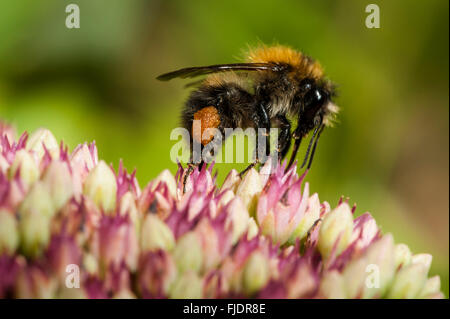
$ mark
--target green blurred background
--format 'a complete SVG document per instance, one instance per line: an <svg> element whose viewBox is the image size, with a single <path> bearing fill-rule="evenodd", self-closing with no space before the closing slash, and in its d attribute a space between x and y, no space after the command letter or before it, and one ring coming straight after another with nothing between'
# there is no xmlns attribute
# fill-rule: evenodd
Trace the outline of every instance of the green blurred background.
<svg viewBox="0 0 450 319"><path fill-rule="evenodd" d="M248 44L278 42L300 49L322 62L329 77L339 85L340 122L336 128L326 130L322 136L313 167L308 177L312 191L320 193L320 198L335 205L341 195L349 196L351 201L358 203L358 214L370 210L384 232L394 232L396 242L406 242L414 252L430 252L434 257L431 273L440 275L444 292L448 296L449 268L449 41L449 4L446 0L410 1L376 1L380 8L381 29L365 28L365 7L373 1L227 1L59 0L25 1L1 1L0 9L0 117L16 125L19 132L45 126L72 148L79 142L96 140L100 156L117 167L120 157L128 169L137 168L141 187L165 168L176 171L176 165L170 162L169 150L175 142L169 140L170 131L179 125L179 111L189 92L183 88L185 82L178 80L166 83L156 81L155 77L161 73L188 66L236 62ZM68 3L78 3L81 13L81 29L67 29L65 8ZM219 182L233 166L239 170L245 165L219 164Z"/></svg>

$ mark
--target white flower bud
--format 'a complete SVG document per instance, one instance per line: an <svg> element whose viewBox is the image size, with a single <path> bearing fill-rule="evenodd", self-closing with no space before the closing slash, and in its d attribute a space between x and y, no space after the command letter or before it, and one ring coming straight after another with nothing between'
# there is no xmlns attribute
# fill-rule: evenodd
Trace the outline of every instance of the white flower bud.
<svg viewBox="0 0 450 319"><path fill-rule="evenodd" d="M196 233L191 231L183 235L178 241L175 249L173 253L173 256L180 273L190 270L198 273L201 269L203 262L203 253L201 243Z"/></svg>
<svg viewBox="0 0 450 319"><path fill-rule="evenodd" d="M217 206L218 206L219 209L227 205L231 200L235 198L235 194L231 190L227 189L229 190L225 190L220 196L221 196Z"/></svg>
<svg viewBox="0 0 450 319"><path fill-rule="evenodd" d="M331 272L326 272L320 282L319 295L321 298L336 299L346 299L346 293L345 288L344 281L341 275L338 271L329 271Z"/></svg>
<svg viewBox="0 0 450 319"><path fill-rule="evenodd" d="M20 220L19 224L20 236L20 243L23 251L26 256L32 256L30 257L38 256L42 251L48 244L50 239L50 223L51 219L48 215L42 214L38 212L31 212L26 214L22 214Z"/></svg>
<svg viewBox="0 0 450 319"><path fill-rule="evenodd" d="M43 183L47 186L55 209L58 212L73 195L73 185L70 172L68 167L66 163L59 161L54 161L49 164L46 170L42 179Z"/></svg>
<svg viewBox="0 0 450 319"><path fill-rule="evenodd" d="M393 238L391 234L387 234L369 246L365 254L367 261L367 265L365 269L366 275L364 289L362 298L380 297L384 295L387 288L393 279L395 271L395 251ZM366 281L370 279L373 277L374 281L368 284Z"/></svg>
<svg viewBox="0 0 450 319"><path fill-rule="evenodd" d="M94 255L90 253L87 252L83 254L83 266L86 271L90 274L92 274L97 275L99 270L99 265L98 261Z"/></svg>
<svg viewBox="0 0 450 319"><path fill-rule="evenodd" d="M421 292L419 297L422 298L427 298L436 294L439 294L440 292L441 283L440 278L439 276L433 276L427 280Z"/></svg>
<svg viewBox="0 0 450 319"><path fill-rule="evenodd" d="M248 222L248 230L247 239L249 240L257 236L259 229L254 218L250 217L249 221Z"/></svg>
<svg viewBox="0 0 450 319"><path fill-rule="evenodd" d="M195 272L191 271L187 271L182 274L174 283L170 289L169 297L175 299L199 299L203 297L203 281Z"/></svg>
<svg viewBox="0 0 450 319"><path fill-rule="evenodd" d="M10 166L8 162L2 154L1 154L0 155L0 172L6 175L7 171ZM0 146L0 153L1 153L1 145Z"/></svg>
<svg viewBox="0 0 450 319"><path fill-rule="evenodd" d="M170 251L174 248L175 244L175 239L173 234L170 228L161 220L157 216L150 213L145 216L142 226L140 241L141 250L145 252L146 251L160 249Z"/></svg>
<svg viewBox="0 0 450 319"><path fill-rule="evenodd" d="M249 219L249 215L244 205L239 197L235 197L231 202L228 207L229 211L229 216L232 227L232 243L235 244L239 239L243 233L247 230Z"/></svg>
<svg viewBox="0 0 450 319"><path fill-rule="evenodd" d="M112 170L104 161L100 161L95 168L91 171L86 179L83 193L88 197L100 208L105 212L113 213L116 205L117 185L116 178Z"/></svg>
<svg viewBox="0 0 450 319"><path fill-rule="evenodd" d="M258 172L252 168L247 173L242 181L239 185L237 189L236 193L242 200L250 216L254 216L256 211L257 202L263 187Z"/></svg>
<svg viewBox="0 0 450 319"><path fill-rule="evenodd" d="M339 255L347 246L352 236L353 224L353 216L347 203L343 203L326 215L322 223L319 231L318 248L323 257L327 258L333 249L336 246L336 255Z"/></svg>
<svg viewBox="0 0 450 319"><path fill-rule="evenodd" d="M410 299L418 297L424 286L427 280L427 274L428 270L424 263L413 263L408 266L402 268L398 271L390 288L387 295L387 298L398 299Z"/></svg>
<svg viewBox="0 0 450 319"><path fill-rule="evenodd" d="M423 253L421 254L417 254L412 256L411 260L412 264L416 264L419 263L424 265L425 266L427 275L428 275L428 272L431 266L432 260L432 255Z"/></svg>
<svg viewBox="0 0 450 319"><path fill-rule="evenodd" d="M5 253L9 254L13 254L17 248L19 242L19 238L18 227L16 219L14 215L6 211L0 210L0 255Z"/></svg>
<svg viewBox="0 0 450 319"><path fill-rule="evenodd" d="M17 170L21 169L20 170L19 175L20 179L23 184L27 189L32 184L39 178L39 169L33 157L25 150L21 148L16 154L13 162L9 170L9 178L12 179L17 174Z"/></svg>
<svg viewBox="0 0 450 319"><path fill-rule="evenodd" d="M241 181L241 179L239 173L234 169L232 169L225 179L222 185L221 190L229 190L235 193L239 184Z"/></svg>
<svg viewBox="0 0 450 319"><path fill-rule="evenodd" d="M404 267L410 264L412 255L410 250L408 246L404 244L397 244L395 247L395 267L397 268L400 266Z"/></svg>
<svg viewBox="0 0 450 319"><path fill-rule="evenodd" d="M249 295L251 295L259 290L266 285L270 277L269 266L268 259L259 252L253 252L246 262L243 272L243 288L245 292Z"/></svg>
<svg viewBox="0 0 450 319"><path fill-rule="evenodd" d="M158 184L160 183L164 183L167 185L170 195L174 198L176 198L177 191L177 187L175 179L171 172L167 169L166 169L160 173L155 180L152 181L152 186L151 191L155 190Z"/></svg>
<svg viewBox="0 0 450 319"><path fill-rule="evenodd" d="M32 133L29 137L26 145L26 149L34 152L40 160L45 154L44 146L53 158L59 156L59 147L56 139L52 133L47 129L41 128Z"/></svg>
<svg viewBox="0 0 450 319"><path fill-rule="evenodd" d="M308 200L308 208L305 213L303 217L300 221L297 227L294 231L290 237L289 242L290 244L294 244L297 238L299 239L303 239L314 224L320 217L320 202L317 193L311 196Z"/></svg>
<svg viewBox="0 0 450 319"><path fill-rule="evenodd" d="M31 188L21 204L19 210L20 217L33 213L41 215L48 217L52 217L55 212L55 208L51 197L48 189L42 181L37 181Z"/></svg>
<svg viewBox="0 0 450 319"><path fill-rule="evenodd" d="M128 191L121 197L119 205L119 215L126 215L127 213L135 227L136 233L139 236L141 221L141 215L137 208L137 207L134 195L129 191Z"/></svg>

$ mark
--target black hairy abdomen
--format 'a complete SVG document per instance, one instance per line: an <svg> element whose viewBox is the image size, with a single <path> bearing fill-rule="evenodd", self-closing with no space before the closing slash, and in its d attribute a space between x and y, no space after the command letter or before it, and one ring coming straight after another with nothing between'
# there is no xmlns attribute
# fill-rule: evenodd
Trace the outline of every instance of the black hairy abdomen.
<svg viewBox="0 0 450 319"><path fill-rule="evenodd" d="M253 125L252 120L253 112L254 108L253 103L254 99L252 95L242 88L234 84L228 84L219 86L203 86L192 92L185 104L182 114L182 125L191 132L194 114L205 107L214 106L218 111L220 118L220 123L219 128L222 132L224 128L245 128Z"/></svg>

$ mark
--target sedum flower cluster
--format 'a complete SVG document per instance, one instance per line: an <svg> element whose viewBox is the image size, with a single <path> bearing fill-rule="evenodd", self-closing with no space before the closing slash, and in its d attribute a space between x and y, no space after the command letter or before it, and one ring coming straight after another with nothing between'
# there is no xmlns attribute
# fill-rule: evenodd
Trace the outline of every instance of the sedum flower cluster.
<svg viewBox="0 0 450 319"><path fill-rule="evenodd" d="M439 276L427 277L432 258L430 254L412 254L407 245L394 243L392 235L382 233L369 213L354 217L355 208L342 199L334 209L326 202L321 202L317 194L310 194L308 183L304 183L304 176L298 177L295 166L286 172L281 164L269 175L270 163L258 170L251 169L242 179L236 171L232 170L221 187L217 186L211 167L195 171L188 177L185 194L182 183L184 171L181 165L175 177L167 169L143 188L139 186L135 172L129 174L120 163L117 171L99 158L95 144L82 143L71 152L46 129L40 129L29 136L25 133L16 140L13 128L0 123L0 298L442 298Z"/></svg>

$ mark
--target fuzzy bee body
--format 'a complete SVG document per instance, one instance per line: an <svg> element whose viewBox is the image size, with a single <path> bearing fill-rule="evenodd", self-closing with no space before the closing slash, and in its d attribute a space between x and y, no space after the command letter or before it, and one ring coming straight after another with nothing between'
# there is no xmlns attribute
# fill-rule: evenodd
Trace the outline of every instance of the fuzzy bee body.
<svg viewBox="0 0 450 319"><path fill-rule="evenodd" d="M207 75L203 81L199 82L197 87L190 95L182 112L182 122L184 127L192 132L193 120L201 120L202 134L205 128L216 128L223 132L224 128L264 128L268 131L271 127L278 127L280 131L276 149L284 159L291 144L291 139L295 141L292 155L287 168L291 166L294 160L301 141L313 129L313 134L302 167L304 166L311 150L311 155L308 166L310 167L318 139L325 126L330 126L339 109L332 102L335 92L333 84L325 78L323 71L318 62L300 52L284 46L275 46L269 47L263 46L249 52L248 62L242 63L187 68L158 76L159 80L168 80L176 77L187 78L203 75ZM212 138L202 139L202 136L191 136L204 146L211 142ZM289 118L297 119L297 128L292 132Z"/></svg>

